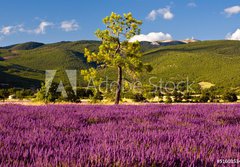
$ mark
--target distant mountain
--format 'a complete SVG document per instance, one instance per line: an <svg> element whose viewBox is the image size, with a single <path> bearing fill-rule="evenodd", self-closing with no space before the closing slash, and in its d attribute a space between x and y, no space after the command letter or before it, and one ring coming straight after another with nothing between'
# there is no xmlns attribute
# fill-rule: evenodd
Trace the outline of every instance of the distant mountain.
<svg viewBox="0 0 240 167"><path fill-rule="evenodd" d="M177 40L170 40L168 41L164 41L158 42L161 46L165 46L176 45L187 44L185 42Z"/></svg>
<svg viewBox="0 0 240 167"><path fill-rule="evenodd" d="M153 44L149 42L141 42L143 53L144 51L143 61L151 64L154 69L150 74L142 74L142 81L147 81L147 77L154 76L164 80L177 81L188 78L196 83L207 82L217 86L231 89L234 88L240 90L240 79L239 75L240 71L240 41L204 41L198 42L197 40L193 42L189 40L187 44L182 41L164 41ZM71 42L67 41L50 44L30 45L25 43L5 48L0 48L0 84L8 84L12 86L25 87L39 87L41 82L43 82L45 78L45 70L54 69L60 70L63 69L77 69L75 70L85 69L91 67L95 67L95 64L88 64L84 55L84 48L87 48L93 51L97 51L101 41L81 41ZM109 76L114 77L114 70L101 72L101 74L109 74ZM84 83L79 73L79 84Z"/></svg>
<svg viewBox="0 0 240 167"><path fill-rule="evenodd" d="M182 40L182 42L187 43L200 42L200 40L196 39L195 39L192 37L193 38L189 39Z"/></svg>
<svg viewBox="0 0 240 167"><path fill-rule="evenodd" d="M196 42L200 42L201 41L193 38L192 39L178 40L167 40L161 41L149 42L145 41L141 42L141 44L143 48L144 52L147 49L159 48L161 46L165 46L178 45L192 43Z"/></svg>
<svg viewBox="0 0 240 167"><path fill-rule="evenodd" d="M142 51L144 52L151 49L158 48L164 46L179 45L183 44L187 44L188 42L177 40L167 40L165 41L160 41L150 42L144 41L140 42L140 43L142 47Z"/></svg>

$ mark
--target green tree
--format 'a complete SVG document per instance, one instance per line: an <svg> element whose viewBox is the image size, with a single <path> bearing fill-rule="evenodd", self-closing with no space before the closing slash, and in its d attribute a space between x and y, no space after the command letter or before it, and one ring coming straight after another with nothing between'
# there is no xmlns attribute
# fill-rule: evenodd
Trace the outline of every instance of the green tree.
<svg viewBox="0 0 240 167"><path fill-rule="evenodd" d="M46 88L44 83L42 83L41 86L40 90L37 92L36 99L40 101L42 101L46 103L51 102L55 102L59 97L60 99L61 93L57 92L57 87L58 85L54 83L53 82L47 93L46 92Z"/></svg>
<svg viewBox="0 0 240 167"><path fill-rule="evenodd" d="M146 102L146 98L142 95L144 94L138 93L134 94L133 93L133 98L132 98L134 102Z"/></svg>
<svg viewBox="0 0 240 167"><path fill-rule="evenodd" d="M137 20L133 17L131 13L125 14L122 16L115 13L111 13L111 15L103 19L103 23L107 26L105 30L97 30L95 34L103 42L99 47L98 53L90 52L86 47L85 54L88 62L95 62L100 66L105 68L110 67L117 68L118 72L117 73L118 75L116 92L115 97L115 104L119 104L121 96L122 83L123 77L123 70L134 76L138 76L145 68L148 72L152 70L151 66L147 64L143 64L141 60L142 54L140 44L139 42L128 42L134 36L140 34L140 30L139 26L143 23L141 21ZM85 70L82 71L82 75L84 75L84 79L89 80L90 75L96 74L95 69L91 68L90 67L89 71Z"/></svg>
<svg viewBox="0 0 240 167"><path fill-rule="evenodd" d="M67 97L63 98L65 97L61 97L64 101L73 102L80 102L80 98L77 97L77 95L75 95L75 93L72 88L71 86L65 86L65 90L67 94Z"/></svg>
<svg viewBox="0 0 240 167"><path fill-rule="evenodd" d="M77 97L78 99L89 98L89 97L94 95L93 92L93 90L89 89L81 88L77 88Z"/></svg>
<svg viewBox="0 0 240 167"><path fill-rule="evenodd" d="M223 100L226 101L231 102L235 102L239 99L238 98L235 92L225 92L223 96L222 97Z"/></svg>
<svg viewBox="0 0 240 167"><path fill-rule="evenodd" d="M164 102L168 103L172 103L173 101L170 94L167 94L166 97L166 101Z"/></svg>
<svg viewBox="0 0 240 167"><path fill-rule="evenodd" d="M101 92L97 90L95 91L94 92L93 96L90 96L90 99L92 103L95 103L99 101L103 100L103 97Z"/></svg>
<svg viewBox="0 0 240 167"><path fill-rule="evenodd" d="M183 94L182 93L177 91L178 90L174 90L173 94L172 94L174 98L174 102L182 102L183 98Z"/></svg>
<svg viewBox="0 0 240 167"><path fill-rule="evenodd" d="M24 91L22 90L17 90L16 93L16 98L22 100L24 96Z"/></svg>
<svg viewBox="0 0 240 167"><path fill-rule="evenodd" d="M7 89L6 89L0 89L0 98L4 103L5 99L7 99L9 95L9 93Z"/></svg>
<svg viewBox="0 0 240 167"><path fill-rule="evenodd" d="M204 90L206 91L202 91L202 93L200 97L199 101L203 103L207 103L210 99L210 92L209 94L208 90Z"/></svg>
<svg viewBox="0 0 240 167"><path fill-rule="evenodd" d="M187 102L189 102L192 98L191 93L189 92L185 92L183 96L183 99Z"/></svg>

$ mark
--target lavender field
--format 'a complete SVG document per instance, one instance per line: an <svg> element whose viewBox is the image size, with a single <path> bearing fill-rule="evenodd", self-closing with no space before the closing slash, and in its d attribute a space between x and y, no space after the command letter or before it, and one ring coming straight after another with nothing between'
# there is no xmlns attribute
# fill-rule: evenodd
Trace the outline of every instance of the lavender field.
<svg viewBox="0 0 240 167"><path fill-rule="evenodd" d="M29 106L13 105L0 105L0 166L216 166L218 159L240 159L240 105L200 105L148 105L130 106L68 105Z"/></svg>

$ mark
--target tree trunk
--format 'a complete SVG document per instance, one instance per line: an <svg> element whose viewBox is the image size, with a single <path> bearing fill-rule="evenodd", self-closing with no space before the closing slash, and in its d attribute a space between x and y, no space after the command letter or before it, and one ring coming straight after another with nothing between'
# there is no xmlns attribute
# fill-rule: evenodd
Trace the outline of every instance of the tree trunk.
<svg viewBox="0 0 240 167"><path fill-rule="evenodd" d="M120 66L118 66L118 74L117 87L115 100L115 104L119 104L121 96L122 81L122 67Z"/></svg>

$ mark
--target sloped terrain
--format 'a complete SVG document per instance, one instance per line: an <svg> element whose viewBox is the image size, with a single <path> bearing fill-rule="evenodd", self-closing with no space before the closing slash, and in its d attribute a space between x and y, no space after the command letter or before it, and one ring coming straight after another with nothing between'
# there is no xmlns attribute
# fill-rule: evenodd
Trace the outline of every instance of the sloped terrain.
<svg viewBox="0 0 240 167"><path fill-rule="evenodd" d="M199 82L203 81L211 83L221 87L221 86L231 88L240 87L240 79L239 75L240 71L240 41L205 41L203 42L199 42L183 45L169 46L163 47L146 52L144 58L143 58L145 62L149 62L153 67L152 76L156 76L165 80L171 80L176 81L186 79L187 76L191 81Z"/></svg>
<svg viewBox="0 0 240 167"><path fill-rule="evenodd" d="M143 53L144 51L143 61L149 63L153 66L153 71L149 74L143 74L142 80L147 81L149 77L153 76L166 81L179 81L184 80L188 77L190 81L194 81L195 83L206 82L224 88L234 88L238 89L240 86L240 41L202 41L204 42L199 42L169 46L159 46L153 45L147 42L141 42ZM88 48L93 51L97 51L100 43L99 41L77 41L75 42L62 42L50 44L45 44L37 47L33 47L33 43L21 44L0 49L0 83L6 83L15 86L28 86L30 85L38 87L41 81L44 81L45 77L45 70L49 70L53 69L57 70L70 69L74 69L78 70L87 68L95 65L87 63L84 54L84 48ZM112 74L109 76L114 76L114 71L108 71L103 74ZM81 76L78 82L82 82Z"/></svg>

